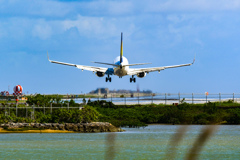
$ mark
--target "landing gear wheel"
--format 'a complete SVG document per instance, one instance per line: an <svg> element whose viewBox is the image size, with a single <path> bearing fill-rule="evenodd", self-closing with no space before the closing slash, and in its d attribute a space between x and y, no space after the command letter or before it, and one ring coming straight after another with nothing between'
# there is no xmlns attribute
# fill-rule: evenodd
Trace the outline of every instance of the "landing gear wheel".
<svg viewBox="0 0 240 160"><path fill-rule="evenodd" d="M131 79L130 77L130 83L134 82L135 84L136 80L136 77L135 79L133 74Z"/></svg>
<svg viewBox="0 0 240 160"><path fill-rule="evenodd" d="M111 82L111 77L109 77L109 74L107 78L106 76L106 82L109 82L107 81Z"/></svg>

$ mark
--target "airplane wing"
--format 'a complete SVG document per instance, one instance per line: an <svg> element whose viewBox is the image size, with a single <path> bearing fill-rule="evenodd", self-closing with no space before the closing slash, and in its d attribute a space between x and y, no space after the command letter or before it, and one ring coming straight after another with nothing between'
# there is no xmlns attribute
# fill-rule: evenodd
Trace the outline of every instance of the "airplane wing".
<svg viewBox="0 0 240 160"><path fill-rule="evenodd" d="M99 71L100 72L104 72L105 73L106 72L108 68L99 67L89 66L80 65L67 63L55 61L49 59L49 55L48 58L48 60L52 63L60 64L63 65L72 66L82 70L82 71L85 70L96 72Z"/></svg>
<svg viewBox="0 0 240 160"><path fill-rule="evenodd" d="M143 68L129 69L128 74L129 75L135 75L139 73L145 72L146 73L157 71L160 72L162 70L170 68L175 68L180 67L189 66L193 64L194 64L195 60L195 57L193 61L194 62L187 64L176 65L170 66L157 67L151 68Z"/></svg>

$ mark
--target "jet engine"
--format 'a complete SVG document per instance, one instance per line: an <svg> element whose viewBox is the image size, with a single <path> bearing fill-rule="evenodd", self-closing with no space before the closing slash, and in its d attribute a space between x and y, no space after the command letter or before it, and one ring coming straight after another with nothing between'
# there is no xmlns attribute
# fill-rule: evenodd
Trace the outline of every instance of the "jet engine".
<svg viewBox="0 0 240 160"><path fill-rule="evenodd" d="M144 72L140 72L142 73L138 73L137 76L137 77L142 78L146 76L146 73Z"/></svg>
<svg viewBox="0 0 240 160"><path fill-rule="evenodd" d="M102 77L106 74L103 72L97 71L96 74L98 77Z"/></svg>

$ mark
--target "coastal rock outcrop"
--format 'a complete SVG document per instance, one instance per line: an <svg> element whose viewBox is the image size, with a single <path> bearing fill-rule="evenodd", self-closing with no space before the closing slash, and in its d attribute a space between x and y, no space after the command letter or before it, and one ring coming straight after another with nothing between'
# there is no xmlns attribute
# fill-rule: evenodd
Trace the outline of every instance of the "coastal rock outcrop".
<svg viewBox="0 0 240 160"><path fill-rule="evenodd" d="M108 132L119 132L124 131L120 128L118 128L114 126L110 123L106 122L93 122L91 123L67 123L63 124L55 123L11 123L1 124L0 127L8 129L19 129L23 128L31 130L32 129L37 129L42 130L46 129L57 130L64 130L77 132L86 133Z"/></svg>

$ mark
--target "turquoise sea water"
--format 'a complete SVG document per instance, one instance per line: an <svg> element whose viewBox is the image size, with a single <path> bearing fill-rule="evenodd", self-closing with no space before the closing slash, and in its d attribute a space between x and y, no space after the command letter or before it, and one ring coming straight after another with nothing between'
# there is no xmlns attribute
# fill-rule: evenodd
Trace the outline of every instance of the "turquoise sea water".
<svg viewBox="0 0 240 160"><path fill-rule="evenodd" d="M180 127L186 127L181 125L149 125L148 127L139 129L133 128L124 128L127 132L115 133L49 133L39 134L41 133L4 134L0 134L0 159L111 159L113 156L116 159L169 159L169 155L173 155L174 151L169 146L170 141ZM200 152L199 159L240 159L240 126L236 125L223 125L217 126L216 130ZM185 159L187 154L202 131L202 129L209 126L195 125L188 126L186 132L179 143L180 144L175 144L176 150L176 159ZM210 126L214 128L216 126Z"/></svg>

